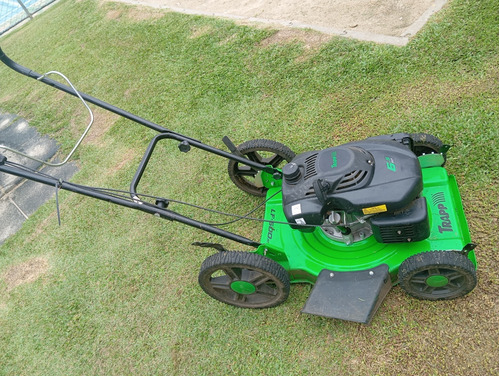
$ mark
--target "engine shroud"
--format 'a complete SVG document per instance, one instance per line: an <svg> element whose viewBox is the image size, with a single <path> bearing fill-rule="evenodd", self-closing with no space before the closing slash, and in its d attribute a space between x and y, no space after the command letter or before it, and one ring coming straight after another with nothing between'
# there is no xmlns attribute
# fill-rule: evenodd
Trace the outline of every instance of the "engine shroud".
<svg viewBox="0 0 500 376"><path fill-rule="evenodd" d="M372 138L322 150L304 153L297 156L283 168L283 209L288 222L293 223L292 227L304 231L314 230L302 225L322 225L328 212L333 210L366 215L381 213L392 213L403 209L412 203L422 191L423 186L421 169L417 157L406 145L390 139Z"/></svg>

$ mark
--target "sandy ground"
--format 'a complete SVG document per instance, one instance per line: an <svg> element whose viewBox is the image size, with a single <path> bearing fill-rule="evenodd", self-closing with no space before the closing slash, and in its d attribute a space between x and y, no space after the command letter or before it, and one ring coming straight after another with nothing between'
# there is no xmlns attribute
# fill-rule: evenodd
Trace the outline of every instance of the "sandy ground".
<svg viewBox="0 0 500 376"><path fill-rule="evenodd" d="M429 17L444 6L447 0L243 0L239 1L231 0L118 0L129 3L150 6L156 8L169 9L183 13L224 17L237 20L241 22L254 22L284 27L309 28L326 34L341 35L358 39L400 45L404 45L425 23Z"/></svg>

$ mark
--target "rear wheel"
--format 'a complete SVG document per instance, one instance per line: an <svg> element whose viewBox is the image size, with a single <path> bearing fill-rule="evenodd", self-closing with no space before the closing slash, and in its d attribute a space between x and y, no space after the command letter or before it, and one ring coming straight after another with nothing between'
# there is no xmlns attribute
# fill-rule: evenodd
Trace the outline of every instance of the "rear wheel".
<svg viewBox="0 0 500 376"><path fill-rule="evenodd" d="M238 151L244 156L250 160L265 165L269 165L275 168L281 168L295 157L295 153L286 146L275 141L263 139L258 139L245 142L237 147ZM265 196L267 191L262 185L258 178L260 171L244 164L230 160L228 166L228 172L231 179L237 187L246 192L256 196Z"/></svg>
<svg viewBox="0 0 500 376"><path fill-rule="evenodd" d="M281 265L266 257L255 253L227 251L209 256L202 264L199 275L199 284L206 293L212 297L227 304L243 308L268 308L279 305L287 299L290 288L290 283L288 273Z"/></svg>
<svg viewBox="0 0 500 376"><path fill-rule="evenodd" d="M466 255L457 252L449 251L435 251L421 253L410 257L401 264L398 274L400 285L408 294L419 299L434 300L447 300L457 298L466 295L474 289L477 283L476 271L473 264Z"/></svg>

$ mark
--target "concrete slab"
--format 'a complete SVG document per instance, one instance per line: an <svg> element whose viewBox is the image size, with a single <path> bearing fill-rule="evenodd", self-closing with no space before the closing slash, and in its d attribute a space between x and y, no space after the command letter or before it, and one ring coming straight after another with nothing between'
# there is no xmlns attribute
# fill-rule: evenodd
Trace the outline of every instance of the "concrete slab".
<svg viewBox="0 0 500 376"><path fill-rule="evenodd" d="M14 114L0 113L0 144L22 152L29 155L42 160L49 160L56 154L58 147L55 141L46 136L42 136L35 128L29 126L28 122ZM37 169L41 167L41 163L0 148L0 152L11 161L33 169ZM14 176L4 174L0 174L0 186L3 190L5 194L21 183L22 179Z"/></svg>
<svg viewBox="0 0 500 376"><path fill-rule="evenodd" d="M9 237L21 228L25 220L37 210L41 205L54 196L55 188L7 174L0 173L0 245ZM42 136L35 128L29 126L27 121L13 114L0 113L0 145L6 146L42 160L52 160L57 153L58 147L55 141L46 136ZM68 181L78 169L75 163L68 163L60 167L45 167L40 163L1 148L0 153L6 156L8 160Z"/></svg>
<svg viewBox="0 0 500 376"><path fill-rule="evenodd" d="M14 114L4 113L0 112L0 131L1 131L8 127L14 121L18 118L18 116Z"/></svg>
<svg viewBox="0 0 500 376"><path fill-rule="evenodd" d="M24 216L22 214L10 200L6 199L7 200L0 200L0 245L10 236L16 233L22 226L24 222L27 218Z"/></svg>
<svg viewBox="0 0 500 376"><path fill-rule="evenodd" d="M7 127L1 130L1 140L4 145L9 146L33 157L43 160L47 160L54 156L58 149L57 145L55 141L46 136L42 136L35 128L29 126L28 122L23 119L17 119ZM19 163L28 163L29 159L16 155L15 159L19 161ZM34 166L39 163L32 160Z"/></svg>

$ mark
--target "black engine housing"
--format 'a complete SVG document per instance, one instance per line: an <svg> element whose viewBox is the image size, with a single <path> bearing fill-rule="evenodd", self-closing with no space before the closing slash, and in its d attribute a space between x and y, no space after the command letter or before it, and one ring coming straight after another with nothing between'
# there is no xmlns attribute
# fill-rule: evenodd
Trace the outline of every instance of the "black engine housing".
<svg viewBox="0 0 500 376"><path fill-rule="evenodd" d="M329 211L341 211L362 216L385 213L385 215L402 211L411 205L423 190L422 174L418 159L411 149L411 139L405 134L374 137L318 151L307 152L297 156L283 168L283 206L285 215L292 227L304 231L311 231L315 229L304 225L322 225ZM424 222L428 222L426 209ZM383 241L379 234L376 240ZM419 227L426 226L421 224L419 218Z"/></svg>

